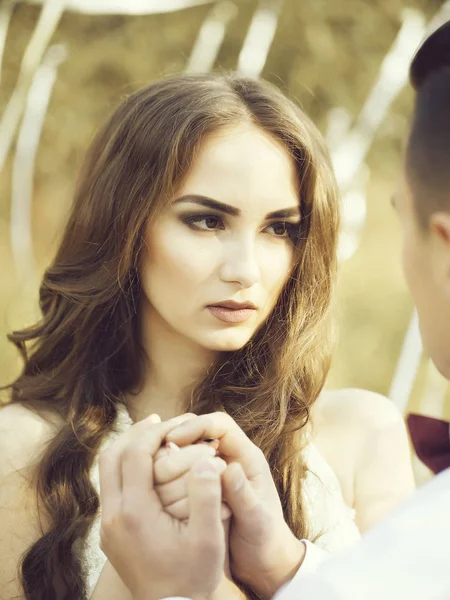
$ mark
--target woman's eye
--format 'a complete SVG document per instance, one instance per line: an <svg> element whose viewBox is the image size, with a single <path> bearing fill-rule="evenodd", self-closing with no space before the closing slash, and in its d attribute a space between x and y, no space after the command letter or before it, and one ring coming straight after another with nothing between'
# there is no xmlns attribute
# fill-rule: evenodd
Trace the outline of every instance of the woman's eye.
<svg viewBox="0 0 450 600"><path fill-rule="evenodd" d="M223 229L223 224L220 217L213 215L191 215L185 219L185 222L194 229L206 231L208 230Z"/></svg>
<svg viewBox="0 0 450 600"><path fill-rule="evenodd" d="M294 242L298 235L300 224L298 223L283 222L279 222L271 225L267 228L275 237L284 238L289 238Z"/></svg>
<svg viewBox="0 0 450 600"><path fill-rule="evenodd" d="M272 230L271 233L278 237L286 237L290 234L290 229L288 223L284 222L279 222L273 224L268 227L269 230Z"/></svg>
<svg viewBox="0 0 450 600"><path fill-rule="evenodd" d="M203 219L204 223L207 229L214 229L218 227L220 219L214 216L210 216Z"/></svg>
<svg viewBox="0 0 450 600"><path fill-rule="evenodd" d="M288 232L287 228L287 224L283 222L279 222L281 223L276 223L272 225L273 232L278 236L285 236Z"/></svg>

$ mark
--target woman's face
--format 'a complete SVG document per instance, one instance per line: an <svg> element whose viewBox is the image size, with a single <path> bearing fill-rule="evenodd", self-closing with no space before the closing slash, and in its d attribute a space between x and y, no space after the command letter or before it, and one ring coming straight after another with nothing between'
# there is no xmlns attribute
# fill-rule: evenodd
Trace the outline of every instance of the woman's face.
<svg viewBox="0 0 450 600"><path fill-rule="evenodd" d="M221 129L205 139L187 177L171 203L149 227L146 236L146 248L141 265L141 277L144 297L143 310L150 312L145 320L150 332L169 331L183 337L206 349L216 351L232 351L242 348L254 335L270 314L293 267L295 236L300 222L298 188L294 162L282 144L254 125L243 124Z"/></svg>

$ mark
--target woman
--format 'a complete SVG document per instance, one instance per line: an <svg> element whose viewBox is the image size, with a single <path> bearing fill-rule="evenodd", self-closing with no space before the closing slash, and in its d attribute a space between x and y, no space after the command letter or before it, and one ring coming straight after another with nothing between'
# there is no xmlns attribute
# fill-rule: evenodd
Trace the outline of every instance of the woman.
<svg viewBox="0 0 450 600"><path fill-rule="evenodd" d="M109 119L92 144L80 176L73 208L54 262L46 272L39 292L43 319L33 327L9 336L22 352L26 367L12 386L12 401L0 414L2 465L2 527L0 587L20 594L22 584L27 599L82 598L87 594L96 600L127 597L109 564L103 568L96 525L99 503L96 491L96 459L100 448L135 421L157 412L164 420L185 412L204 413L225 410L263 451L271 467L287 522L298 538L320 536L330 550L346 546L401 499L413 488L408 448L402 420L384 398L358 391L320 394L329 368L331 334L329 314L336 264L338 224L338 195L329 159L320 135L303 113L274 88L263 82L231 76L179 77L156 83L128 98ZM15 573L24 552L19 578Z"/></svg>

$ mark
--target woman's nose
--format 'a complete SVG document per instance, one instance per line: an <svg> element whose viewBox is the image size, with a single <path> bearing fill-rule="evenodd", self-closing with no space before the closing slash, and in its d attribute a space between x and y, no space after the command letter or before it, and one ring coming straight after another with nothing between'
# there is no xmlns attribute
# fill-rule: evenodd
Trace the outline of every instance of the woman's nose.
<svg viewBox="0 0 450 600"><path fill-rule="evenodd" d="M228 244L224 249L224 258L221 270L221 279L227 282L238 283L241 287L246 288L251 287L260 280L260 270L258 262L257 251L255 240L246 239L232 244Z"/></svg>

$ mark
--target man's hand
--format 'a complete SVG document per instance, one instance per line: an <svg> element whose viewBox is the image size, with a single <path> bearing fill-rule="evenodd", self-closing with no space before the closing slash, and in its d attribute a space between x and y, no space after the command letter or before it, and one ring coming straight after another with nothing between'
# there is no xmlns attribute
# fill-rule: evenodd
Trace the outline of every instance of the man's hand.
<svg viewBox="0 0 450 600"><path fill-rule="evenodd" d="M212 457L219 475L223 473L227 467L226 462L219 457L215 457L216 451L213 445L209 444L200 443L180 448L174 444L161 448L157 453L154 459L154 484L162 505L171 516L183 521L188 519L190 514L189 496L188 492L190 471L200 458L208 456ZM229 562L228 544L231 512L227 505L222 503L221 516L223 522L226 547L224 570L221 581L210 600L240 600L245 599L245 595L241 592L232 579Z"/></svg>
<svg viewBox="0 0 450 600"><path fill-rule="evenodd" d="M156 600L171 596L185 596L196 600L205 599L212 594L219 584L224 565L225 547L224 533L220 516L221 504L221 491L220 478L215 465L210 458L201 458L191 469L188 485L190 515L187 523L182 523L165 512L154 488L153 471L153 459L169 431L179 423L180 419L159 423L150 417L133 426L100 456L100 480L102 513L101 530L101 546L111 563L131 592L135 600Z"/></svg>
<svg viewBox="0 0 450 600"><path fill-rule="evenodd" d="M229 465L222 476L222 482L224 497L232 511L233 515L230 537L231 568L234 577L247 585L264 597L270 597L287 581L294 575L302 563L306 550L304 544L295 538L284 519L281 503L267 462L261 450L251 442L230 416L224 413L216 413L208 415L203 415L184 423L167 433L167 439L181 446L190 444L201 438L219 438L219 454Z"/></svg>

